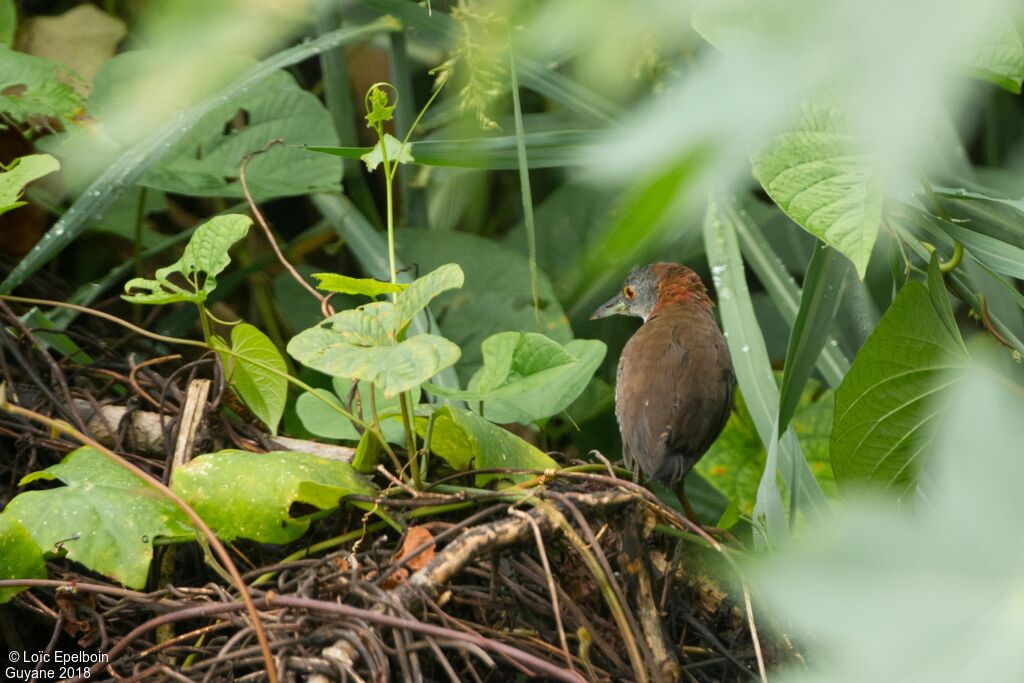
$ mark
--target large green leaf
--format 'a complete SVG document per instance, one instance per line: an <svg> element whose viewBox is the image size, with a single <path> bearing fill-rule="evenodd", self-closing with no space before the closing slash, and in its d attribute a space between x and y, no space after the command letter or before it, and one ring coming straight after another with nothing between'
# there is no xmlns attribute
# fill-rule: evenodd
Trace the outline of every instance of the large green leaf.
<svg viewBox="0 0 1024 683"><path fill-rule="evenodd" d="M857 140L847 129L842 115L837 108L826 100L804 103L792 127L773 136L753 156L754 175L774 201L792 220L849 258L863 279L881 220L883 189L879 176L867 155L858 151Z"/></svg>
<svg viewBox="0 0 1024 683"><path fill-rule="evenodd" d="M483 366L471 379L466 390L452 390L427 384L424 388L438 395L465 400L474 407L482 403L482 415L493 422L502 423L515 422L528 423L555 415L570 405L583 392L606 353L605 343L594 340L574 340L562 345L540 334L521 332L503 332L490 337L482 344Z"/></svg>
<svg viewBox="0 0 1024 683"><path fill-rule="evenodd" d="M944 289L932 296L923 283L911 282L904 286L858 354L843 383L837 391L831 449L831 458L839 486L850 486L867 482L904 493L913 489L920 457L928 450L935 430L947 414L945 407L952 395L956 380L949 377L949 371L965 367L968 361L966 350L952 320Z"/></svg>
<svg viewBox="0 0 1024 683"><path fill-rule="evenodd" d="M52 60L15 51L0 42L0 114L5 114L16 121L39 124L45 122L47 118L55 118L66 124L75 124L77 118L83 114L83 101L71 84L76 79L67 67Z"/></svg>
<svg viewBox="0 0 1024 683"><path fill-rule="evenodd" d="M26 579L45 578L47 574L43 558L42 551L27 529L10 514L0 514L0 579ZM0 588L0 604L5 603L26 588Z"/></svg>
<svg viewBox="0 0 1024 683"><path fill-rule="evenodd" d="M1016 681L1024 669L1024 652L1013 645L1024 639L1024 627L1016 591L1024 564L1024 544L1019 543L1020 493L1024 488L1024 464L1019 446L1024 440L1022 387L1008 380L1004 368L972 371L958 386L941 438L930 448L917 504L896 507L888 501L850 499L813 538L784 552L758 558L758 564L748 568L765 612L788 624L794 638L814 644L815 656L789 672L779 671L773 680L840 683L881 680L920 683L935 681Z"/></svg>
<svg viewBox="0 0 1024 683"><path fill-rule="evenodd" d="M430 445L430 450L445 460L455 469L462 470L474 467L479 469L500 468L543 470L557 468L558 464L538 449L520 438L469 411L447 405L434 413ZM507 479L519 482L533 475L488 474L477 474L476 484L482 486L493 480ZM428 420L423 418L416 421L416 428L421 437L425 435Z"/></svg>
<svg viewBox="0 0 1024 683"><path fill-rule="evenodd" d="M26 201L20 201L25 185L35 180L58 170L60 165L55 158L47 154L34 154L15 159L5 170L0 164L0 215L12 209L25 205Z"/></svg>
<svg viewBox="0 0 1024 683"><path fill-rule="evenodd" d="M295 406L296 412L303 425L309 432L324 438L344 440L360 440L360 436L352 422L325 401L338 408L344 408L343 398L347 401L351 388L351 380L335 378L333 382L334 393L320 388L317 392L321 398L305 392L299 396ZM400 400L398 395L387 398L379 388L374 387L374 398L378 415L381 419L381 428L385 437L389 442L404 444L404 429L399 419L384 419L384 417L400 415ZM357 400L361 407L361 413L365 422L372 423L370 384L364 380L358 382L357 395L353 397L352 412L356 412Z"/></svg>
<svg viewBox="0 0 1024 683"><path fill-rule="evenodd" d="M334 377L353 378L369 381L380 387L386 396L392 396L422 384L445 368L454 364L460 356L459 347L445 338L428 334L417 335L397 344L368 345L355 343L343 333L325 327L315 327L296 335L288 344L288 353L302 364Z"/></svg>
<svg viewBox="0 0 1024 683"><path fill-rule="evenodd" d="M14 519L26 528L37 545L46 553L66 552L68 558L133 588L144 588L153 554L153 544L156 538L179 541L193 538L194 534L185 516L170 500L141 480L90 447L82 447L68 454L59 464L25 477L19 482L23 485L34 481L58 479L67 486L41 491L31 491L15 496L2 515Z"/></svg>
<svg viewBox="0 0 1024 683"><path fill-rule="evenodd" d="M375 487L347 463L298 452L280 451L262 454L236 450L226 450L199 456L173 473L172 488L226 541L243 538L265 543L287 543L300 537L307 529L312 519L310 515L292 516L291 509L294 504L312 505L323 512L337 508L342 497L353 494L375 495Z"/></svg>
<svg viewBox="0 0 1024 683"><path fill-rule="evenodd" d="M253 325L242 322L231 329L231 352L219 351L224 366L227 380L248 407L275 434L284 411L287 397L287 367L284 359L270 338Z"/></svg>
<svg viewBox="0 0 1024 683"><path fill-rule="evenodd" d="M330 115L316 96L302 89L288 73L279 71L267 77L258 88L241 93L202 117L182 139L141 180L144 185L170 192L201 196L244 197L239 178L239 168L245 156L263 149L270 140L281 139L285 144L273 146L264 153L254 156L246 168L246 181L254 197L261 199L339 189L341 170L339 163L319 155L308 154L299 145L337 144L337 137Z"/></svg>
<svg viewBox="0 0 1024 683"><path fill-rule="evenodd" d="M202 303L216 287L216 276L230 264L229 248L245 236L252 222L251 217L235 214L227 214L212 218L195 230L180 259L172 265L157 270L155 274L156 279L134 278L125 283L125 301L141 304L163 304L181 301ZM181 275L192 289L184 288L171 280L170 275Z"/></svg>

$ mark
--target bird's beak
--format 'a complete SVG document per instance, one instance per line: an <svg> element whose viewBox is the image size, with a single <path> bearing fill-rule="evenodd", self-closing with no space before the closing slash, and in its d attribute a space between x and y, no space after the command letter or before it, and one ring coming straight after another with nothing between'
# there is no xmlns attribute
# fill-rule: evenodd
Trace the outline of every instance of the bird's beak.
<svg viewBox="0 0 1024 683"><path fill-rule="evenodd" d="M624 314L626 310L626 303L619 294L597 308L590 317L591 320L599 319L618 314Z"/></svg>

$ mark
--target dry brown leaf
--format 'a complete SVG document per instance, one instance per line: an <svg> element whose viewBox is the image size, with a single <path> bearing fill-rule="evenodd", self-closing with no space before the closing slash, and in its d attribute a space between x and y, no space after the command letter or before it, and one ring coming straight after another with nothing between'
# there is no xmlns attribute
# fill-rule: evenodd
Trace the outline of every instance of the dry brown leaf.
<svg viewBox="0 0 1024 683"><path fill-rule="evenodd" d="M432 533L424 526L418 526L408 528L401 549L393 560L398 563L408 556L420 546L426 543L430 544L428 548L406 562L406 567L413 571L419 570L431 561L434 557L435 547Z"/></svg>

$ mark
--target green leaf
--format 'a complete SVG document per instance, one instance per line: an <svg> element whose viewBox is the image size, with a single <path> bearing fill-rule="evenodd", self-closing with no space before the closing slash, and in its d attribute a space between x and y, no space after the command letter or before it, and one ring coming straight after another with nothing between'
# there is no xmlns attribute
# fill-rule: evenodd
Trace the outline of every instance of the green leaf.
<svg viewBox="0 0 1024 683"><path fill-rule="evenodd" d="M351 421L325 403L325 400L338 407L343 407L342 396L346 401L350 391L351 380L334 378L334 393L326 390L316 390L323 400L306 391L300 395L296 403L296 412L303 425L309 432L324 438L344 440L360 440L360 436ZM400 396L386 397L379 388L374 387L374 395L378 415L381 419L381 428L386 439L392 443L404 444L404 430L400 421L395 419L384 419L385 415L400 415ZM360 381L352 405L355 414L357 405L361 405L361 413L365 422L372 423L372 411L370 401L370 382Z"/></svg>
<svg viewBox="0 0 1024 683"><path fill-rule="evenodd" d="M83 113L83 100L71 85L76 79L67 67L49 59L14 51L4 44L0 44L0 113L20 123L38 124L51 117L58 119L64 124L78 125L77 120Z"/></svg>
<svg viewBox="0 0 1024 683"><path fill-rule="evenodd" d="M27 529L10 514L0 514L0 580L46 578L47 574L41 550ZM8 587L0 589L0 604L5 603L27 588Z"/></svg>
<svg viewBox="0 0 1024 683"><path fill-rule="evenodd" d="M863 279L881 220L883 189L879 177L867 155L857 151L857 140L849 133L839 109L826 102L806 102L792 127L772 137L753 156L753 173L771 198L789 217L806 230L839 251L853 262L859 276Z"/></svg>
<svg viewBox="0 0 1024 683"><path fill-rule="evenodd" d="M37 545L46 553L56 553L63 549L68 558L132 588L140 589L145 586L156 538L178 541L194 538L194 534L184 514L170 500L141 480L90 447L82 447L68 454L59 464L24 477L19 484L24 485L34 481L58 479L67 486L41 491L30 491L16 496L5 509L3 516L14 519L26 528Z"/></svg>
<svg viewBox="0 0 1024 683"><path fill-rule="evenodd" d="M381 88L375 86L369 92L367 98L369 106L369 110L366 115L367 126L371 128L375 128L380 124L392 120L395 108L395 104L389 104L389 98L387 92Z"/></svg>
<svg viewBox="0 0 1024 683"><path fill-rule="evenodd" d="M391 293L404 291L409 284L394 284L370 278L354 278L334 273L314 273L313 275L319 282L317 288L324 291L347 294L362 295L373 297Z"/></svg>
<svg viewBox="0 0 1024 683"><path fill-rule="evenodd" d="M266 424L272 434L276 434L279 423L285 408L288 384L286 362L268 336L251 324L241 323L233 327L231 333L231 353L220 351L220 356L225 369L226 379L253 413Z"/></svg>
<svg viewBox="0 0 1024 683"><path fill-rule="evenodd" d="M371 150L358 157L365 163L367 170L371 172L375 170L377 166L383 163L385 149L387 154L389 165L413 163L415 161L412 154L412 143L403 143L389 134L385 134L383 140L378 142ZM323 147L310 147L315 151L323 151Z"/></svg>
<svg viewBox="0 0 1024 683"><path fill-rule="evenodd" d="M524 255L480 236L454 231L424 231L406 230L397 234L399 252L406 262L418 262L423 268L436 267L452 261L458 262L465 274L465 281L461 289L445 293L435 299L432 305L445 313L440 323L441 332L465 350L459 368L466 378L483 362L479 351L485 338L502 331L537 330L537 323L532 306L529 265ZM538 290L541 303L541 333L563 344L572 339L572 330L547 277L539 272Z"/></svg>
<svg viewBox="0 0 1024 683"><path fill-rule="evenodd" d="M353 494L374 496L376 488L347 463L298 452L281 451L259 454L235 449L202 455L173 472L172 487L226 542L240 537L263 543L281 544L291 542L304 534L314 516L337 508L342 497ZM292 517L291 509L296 503L318 508L320 512Z"/></svg>
<svg viewBox="0 0 1024 683"><path fill-rule="evenodd" d="M947 414L945 407L952 395L956 380L948 379L948 371L966 366L968 357L959 333L947 327L948 301L943 289L939 305L925 286L915 281L904 286L858 354L845 380L836 393L834 425L831 443L831 460L840 486L870 483L902 494L913 490L919 458L930 446L934 431Z"/></svg>
<svg viewBox="0 0 1024 683"><path fill-rule="evenodd" d="M134 278L126 283L124 299L133 303L157 305L181 301L202 303L216 287L216 276L230 264L229 248L245 236L252 221L247 215L227 214L212 218L196 229L188 243L181 258L172 265L157 270L155 274L156 279ZM172 275L181 275L192 288L187 290L168 279Z"/></svg>
<svg viewBox="0 0 1024 683"><path fill-rule="evenodd" d="M847 264L834 249L822 245L814 250L805 275L799 310L791 332L787 350L780 396L779 419L779 431L784 432L792 417L804 388L829 339L831 328L842 299L843 284L847 271Z"/></svg>
<svg viewBox="0 0 1024 683"><path fill-rule="evenodd" d="M457 470L464 470L473 467L481 469L500 468L548 470L558 468L558 464L538 449L520 438L467 410L456 408L449 405L443 407L434 413L430 447L432 452L441 457ZM533 475L477 474L476 479L477 486L482 486L493 480L508 479L516 483L528 479ZM416 428L421 437L425 435L427 418L416 419Z"/></svg>
<svg viewBox="0 0 1024 683"><path fill-rule="evenodd" d="M417 335L395 345L368 345L355 343L355 341L378 342L370 339L358 340L332 329L318 327L307 330L292 338L288 345L288 353L302 364L334 377L363 379L380 387L386 397L390 397L424 383L443 369L452 365L458 360L460 353L459 347L445 338L427 334Z"/></svg>
<svg viewBox="0 0 1024 683"><path fill-rule="evenodd" d="M55 158L47 154L34 154L15 159L5 170L0 163L0 215L9 210L25 205L26 201L20 201L25 185L39 178L59 170L60 164Z"/></svg>
<svg viewBox="0 0 1024 683"><path fill-rule="evenodd" d="M246 181L251 193L259 200L319 191L338 191L342 170L336 161L307 153L301 145L337 144L337 137L330 115L316 96L302 89L288 72L278 71L268 76L257 88L239 94L200 118L191 129L141 180L142 185L166 191L197 196L244 197L239 177L239 169L245 157L266 148L268 140L280 139L284 142L252 157L246 168Z"/></svg>
<svg viewBox="0 0 1024 683"><path fill-rule="evenodd" d="M392 163L397 157L400 162L430 166L492 170L512 170L518 167L515 136L484 137L453 140L420 140L415 143L415 159L411 153L412 143L407 143L398 157L401 142L388 134L388 158ZM585 163L587 154L592 154L599 141L599 134L592 131L574 130L529 133L524 136L531 169L581 166ZM363 160L371 171L383 160L379 141L375 147L308 147L312 151L347 158Z"/></svg>
<svg viewBox="0 0 1024 683"><path fill-rule="evenodd" d="M743 261L740 255L735 226L746 219L729 200L711 200L704 225L704 241L721 315L739 386L744 395L757 432L772 455L777 442L780 469L783 478L789 485L792 508L822 515L828 506L820 487L810 471L792 427L784 432L781 440L776 436L779 394L765 344L750 298ZM766 522L770 542L778 542L785 533L785 523L776 483L776 475L770 459L762 477L762 489L755 507L755 522Z"/></svg>
<svg viewBox="0 0 1024 683"><path fill-rule="evenodd" d="M483 401L482 415L494 423L518 422L526 424L554 415L565 409L583 392L605 355L606 348L603 342L592 340L573 340L564 346L540 334L520 332L503 332L489 337L482 345L484 365L472 378L466 390L456 391L425 384L426 390L441 396L465 400L472 405Z"/></svg>
<svg viewBox="0 0 1024 683"><path fill-rule="evenodd" d="M10 292L70 244L125 192L130 188L176 143L184 137L195 123L230 97L251 89L275 72L304 60L324 50L360 40L377 32L397 29L394 20L386 17L369 24L353 28L338 29L306 43L289 48L262 61L230 83L219 92L188 108L181 117L170 121L127 150L98 177L88 187L27 255L0 284L0 294ZM0 75L0 90L7 86ZM0 67L9 64L5 59L0 59Z"/></svg>
<svg viewBox="0 0 1024 683"><path fill-rule="evenodd" d="M457 264L449 263L439 267L435 270L413 281L408 287L398 298L396 309L396 313L400 326L407 324L421 311L426 308L433 299L443 292L462 287L464 280L463 270Z"/></svg>
<svg viewBox="0 0 1024 683"><path fill-rule="evenodd" d="M972 74L980 78L991 82L1015 94L1021 94L1021 87L1024 80L1024 44L1011 16L1006 16L1004 21L996 23L992 26L991 35L979 44L965 60L965 65Z"/></svg>
<svg viewBox="0 0 1024 683"><path fill-rule="evenodd" d="M778 680L847 683L866 681L1015 680L1024 668L1024 655L1010 644L1024 639L1024 623L1018 617L1019 604L1007 595L1018 584L1024 555L1020 543L1006 541L1019 536L1020 491L1024 489L1024 463L1019 454L1024 438L1023 404L1020 386L1005 380L1003 369L973 370L959 385L941 437L930 449L920 485L925 489L916 504L896 507L892 501L850 498L819 532L803 544L762 558L748 570L766 611L791 627L793 638L814 640L816 655L806 671L779 672Z"/></svg>

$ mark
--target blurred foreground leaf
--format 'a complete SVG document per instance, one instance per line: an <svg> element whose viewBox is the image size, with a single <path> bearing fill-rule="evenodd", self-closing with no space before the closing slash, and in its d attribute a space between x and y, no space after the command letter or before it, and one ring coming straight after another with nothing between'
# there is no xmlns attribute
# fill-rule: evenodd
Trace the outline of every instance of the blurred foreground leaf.
<svg viewBox="0 0 1024 683"><path fill-rule="evenodd" d="M959 388L941 439L934 442L922 481L923 490L913 506L897 509L891 501L853 500L810 542L769 557L752 569L755 584L766 608L779 623L792 623L793 634L807 646L809 668L778 676L776 680L830 683L888 680L910 683L960 680L1017 681L1024 670L1024 651L1014 645L1024 639L1024 623L1019 588L1024 566L1024 545L1019 542L1020 491L1024 489L1024 465L1019 446L1024 440L1022 387L1008 380L1002 371L974 367L969 378L953 377Z"/></svg>

